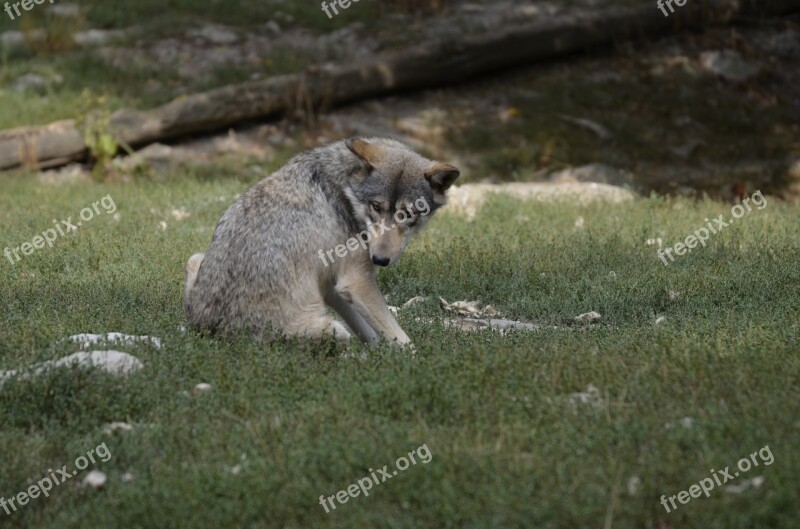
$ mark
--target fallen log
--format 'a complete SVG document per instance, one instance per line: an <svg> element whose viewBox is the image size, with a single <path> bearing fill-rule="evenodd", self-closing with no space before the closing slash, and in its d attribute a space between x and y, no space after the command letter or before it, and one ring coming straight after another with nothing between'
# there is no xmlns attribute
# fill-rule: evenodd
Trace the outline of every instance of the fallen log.
<svg viewBox="0 0 800 529"><path fill-rule="evenodd" d="M149 111L123 109L113 113L107 126L116 139L134 147L231 126L248 120L268 118L301 109L325 108L366 98L457 83L490 73L618 42L649 39L675 32L731 23L751 16L774 16L800 10L800 0L698 0L681 7L667 18L653 3L646 6L566 16L553 20L507 29L493 34L445 42L430 42L409 50L385 55L364 63L352 65L328 65L313 67L304 72L228 86L202 93L183 97ZM85 158L88 152L75 122L59 122L48 126L0 131L0 170L18 167L51 167Z"/></svg>

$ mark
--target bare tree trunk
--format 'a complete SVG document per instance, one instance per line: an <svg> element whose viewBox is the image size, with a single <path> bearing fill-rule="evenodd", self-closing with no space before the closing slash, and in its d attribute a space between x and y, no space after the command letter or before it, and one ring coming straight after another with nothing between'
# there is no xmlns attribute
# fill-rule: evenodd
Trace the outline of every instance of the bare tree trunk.
<svg viewBox="0 0 800 529"><path fill-rule="evenodd" d="M310 68L305 72L229 86L182 98L148 111L121 109L110 117L109 128L116 138L132 146L139 146L234 125L243 121L280 115L301 107L322 108L371 97L456 83L497 71L619 42L634 40L651 40L661 35L733 22L738 18L756 15L773 16L800 10L800 0L694 0L667 17L654 5L563 17L558 19L514 28L479 37L468 37L452 42L430 42L413 49L384 56L357 65L329 65ZM85 157L87 152L75 122L59 122L45 127L18 129L0 132L0 169L28 166L52 167Z"/></svg>

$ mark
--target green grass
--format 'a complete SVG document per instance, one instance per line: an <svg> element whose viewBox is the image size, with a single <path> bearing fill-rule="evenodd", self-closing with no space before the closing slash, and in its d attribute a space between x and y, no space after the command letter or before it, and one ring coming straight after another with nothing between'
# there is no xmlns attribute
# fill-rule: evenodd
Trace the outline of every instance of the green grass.
<svg viewBox="0 0 800 529"><path fill-rule="evenodd" d="M97 466L109 475L108 487L99 492L76 489L82 474L9 517L0 512L3 527L194 527L593 528L597 527L794 528L798 517L798 342L800 314L800 222L796 209L769 198L768 206L712 238L708 246L665 267L645 240L659 236L670 246L731 207L723 202L652 198L624 205L533 204L494 199L473 223L451 214L438 215L397 266L380 272L381 287L396 306L418 294L430 299L401 313L400 321L417 346L416 358L378 346L363 357L345 358L335 344L282 343L264 347L245 338L229 341L180 332L183 265L188 255L207 247L217 217L255 178L220 172L217 179L183 170L165 182L43 185L21 175L0 175L0 246L17 246L110 193L121 218L102 213L71 235L13 265L0 260L0 371L66 355L76 349L59 341L72 333L117 331L162 337L165 348L121 347L144 361L144 371L123 380L96 372L57 372L31 380L7 382L0 390L0 496L9 497L105 441L113 458ZM436 297L490 302L504 315L557 327L536 332L467 334L442 327ZM766 445L774 455L774 465L755 468L732 484L761 475L765 485L734 496L719 489L666 515L658 498L676 493ZM326 515L317 500L330 495L425 443L433 457ZM600 390L604 405L571 407L564 398L592 383ZM135 432L108 436L101 429L110 420L136 424ZM591 327L574 324L573 317L592 309L604 317ZM213 384L214 391L199 398L184 394L200 381ZM169 211L184 206L193 216L176 222ZM634 475L642 481L637 494L629 494L627 484ZM693 428L664 427L688 416ZM136 477L131 483L120 480L127 471ZM581 215L586 229L574 227Z"/></svg>

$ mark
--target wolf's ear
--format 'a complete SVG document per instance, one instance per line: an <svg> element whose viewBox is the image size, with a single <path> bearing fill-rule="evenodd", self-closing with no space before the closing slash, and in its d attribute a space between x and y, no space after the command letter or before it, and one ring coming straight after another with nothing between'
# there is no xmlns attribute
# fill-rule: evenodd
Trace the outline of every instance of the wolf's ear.
<svg viewBox="0 0 800 529"><path fill-rule="evenodd" d="M345 140L345 144L350 151L370 166L370 167L375 168L385 157L385 153L383 149L377 145L368 142L362 139L356 138Z"/></svg>
<svg viewBox="0 0 800 529"><path fill-rule="evenodd" d="M459 169L451 165L442 163L435 163L429 170L425 172L425 177L430 184L432 189L435 193L444 194L458 177L459 177L460 173Z"/></svg>

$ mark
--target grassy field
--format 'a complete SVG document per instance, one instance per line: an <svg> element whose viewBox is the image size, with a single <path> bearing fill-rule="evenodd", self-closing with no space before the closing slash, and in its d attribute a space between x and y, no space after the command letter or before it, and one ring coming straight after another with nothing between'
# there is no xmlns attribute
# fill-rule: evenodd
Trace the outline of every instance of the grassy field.
<svg viewBox="0 0 800 529"><path fill-rule="evenodd" d="M182 170L165 182L43 185L19 176L0 175L2 247L19 245L108 195L112 196L118 216L102 211L74 233L14 264L1 260L0 372L75 352L60 340L74 333L115 331L161 337L164 347L116 347L141 358L145 369L125 380L95 371L60 371L29 380L9 380L0 389L0 496L9 498L104 442L112 457L91 467L107 472L109 483L100 492L76 487L88 470L8 516L0 510L0 526L23 528L313 527L620 528L796 528L800 467L798 404L800 312L800 220L796 209L773 200L712 238L707 245L665 267L645 240L658 237L671 246L705 224L704 219L730 213L730 203L652 198L622 205L533 204L494 199L472 223L453 214L441 213L398 265L378 277L393 306L420 294L429 300L401 312L400 321L418 347L416 358L382 347L366 350L295 343L263 346L244 339L232 342L180 332L182 268L187 256L206 247L219 214L258 177L221 172L213 177ZM444 328L437 298L490 302L504 315L545 325L541 332L469 333ZM667 515L660 501L767 446L775 463L757 467ZM320 495L330 496L422 445L430 449L431 462L417 464L328 514L319 504ZM136 427L131 433L105 434L104 424L125 420ZM568 395L598 387L594 403L572 403ZM723 489L760 476L765 482L735 495ZM575 324L574 316L593 310L603 315L596 325ZM186 394L199 382L211 383L213 391L197 397ZM179 222L170 212L183 208L192 216Z"/></svg>

